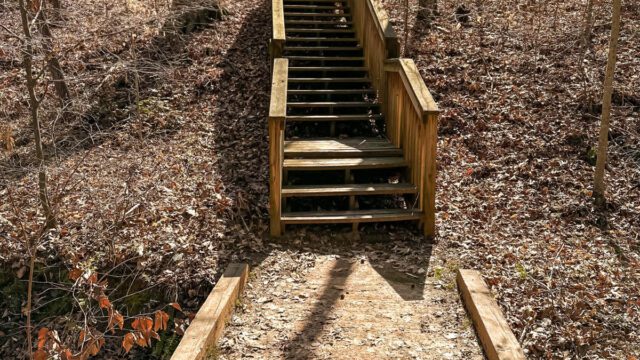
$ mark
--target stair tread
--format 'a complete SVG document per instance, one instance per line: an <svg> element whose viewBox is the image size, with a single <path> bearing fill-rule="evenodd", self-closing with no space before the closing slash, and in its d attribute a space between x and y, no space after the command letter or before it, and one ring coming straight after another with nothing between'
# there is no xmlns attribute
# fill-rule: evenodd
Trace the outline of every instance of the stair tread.
<svg viewBox="0 0 640 360"><path fill-rule="evenodd" d="M283 167L290 170L329 170L352 169L365 169L388 168L405 167L407 164L405 160L401 157L359 157L357 158L339 158L317 159L285 159L283 162Z"/></svg>
<svg viewBox="0 0 640 360"><path fill-rule="evenodd" d="M286 140L284 143L284 152L306 149L311 149L315 150L320 149L331 149L331 151L356 150L362 151L363 150L370 149L389 148L396 149L394 145L386 139L372 138L350 138L346 139L312 139Z"/></svg>
<svg viewBox="0 0 640 360"><path fill-rule="evenodd" d="M316 41L323 42L355 42L359 41L355 38L350 38L328 37L288 37L287 35L287 39L286 37L287 42L293 41L306 42L312 42Z"/></svg>
<svg viewBox="0 0 640 360"><path fill-rule="evenodd" d="M417 192L417 186L408 183L386 184L355 184L337 185L333 184L317 185L307 185L283 186L282 191L282 196L286 197L303 196L321 196L376 195L405 194Z"/></svg>
<svg viewBox="0 0 640 360"><path fill-rule="evenodd" d="M292 66L294 67L289 67L289 72L308 71L355 71L353 72L360 71L367 71L367 67L361 67L351 66L353 67L345 66L304 66L298 67Z"/></svg>
<svg viewBox="0 0 640 360"><path fill-rule="evenodd" d="M364 57L354 57L332 56L288 56L286 57L290 60L323 60L327 61L352 60L357 61L355 60L360 60L360 61L364 60Z"/></svg>
<svg viewBox="0 0 640 360"><path fill-rule="evenodd" d="M285 24L296 24L327 25L351 25L354 23L351 21L327 20L287 20L286 19Z"/></svg>
<svg viewBox="0 0 640 360"><path fill-rule="evenodd" d="M342 9L349 9L345 7L339 7L328 5L305 5L285 4L283 5L286 10L287 8L294 9L308 9L321 10Z"/></svg>
<svg viewBox="0 0 640 360"><path fill-rule="evenodd" d="M357 114L355 115L287 115L286 118L287 121L362 121L381 118L381 114Z"/></svg>
<svg viewBox="0 0 640 360"><path fill-rule="evenodd" d="M422 216L422 212L418 210L390 209L384 210L362 210L340 211L295 212L284 212L281 219L283 223L290 224L327 223L371 222L392 221L420 220Z"/></svg>
<svg viewBox="0 0 640 360"><path fill-rule="evenodd" d="M287 103L287 106L294 107L326 107L330 106L335 107L377 107L380 105L376 103L366 102L349 101L337 102L332 102L326 101L328 102L291 102Z"/></svg>
<svg viewBox="0 0 640 360"><path fill-rule="evenodd" d="M375 89L299 89L301 90L295 89L289 89L288 92L289 95L321 95L350 94L354 94L375 93Z"/></svg>
<svg viewBox="0 0 640 360"><path fill-rule="evenodd" d="M286 12L285 10L284 14L285 16L306 17L343 17L347 18L347 17L351 18L351 15L347 13L348 14L342 13L343 14L333 13L323 13L301 12Z"/></svg>
<svg viewBox="0 0 640 360"><path fill-rule="evenodd" d="M370 78L364 77L328 77L310 78L312 77L306 78L300 78L290 77L288 80L289 83L317 82L371 82Z"/></svg>
<svg viewBox="0 0 640 360"><path fill-rule="evenodd" d="M285 32L294 33L348 33L353 33L356 32L352 29L336 29L316 28L288 28Z"/></svg>
<svg viewBox="0 0 640 360"><path fill-rule="evenodd" d="M284 49L286 51L358 51L363 50L362 47L358 46L349 47L337 46L285 46Z"/></svg>
<svg viewBox="0 0 640 360"><path fill-rule="evenodd" d="M340 156L344 157L385 156L402 156L402 150L396 147L386 139L370 138L350 138L348 139L314 139L292 140L285 141L284 146L284 151L285 157L303 157L312 158L325 157L336 157Z"/></svg>

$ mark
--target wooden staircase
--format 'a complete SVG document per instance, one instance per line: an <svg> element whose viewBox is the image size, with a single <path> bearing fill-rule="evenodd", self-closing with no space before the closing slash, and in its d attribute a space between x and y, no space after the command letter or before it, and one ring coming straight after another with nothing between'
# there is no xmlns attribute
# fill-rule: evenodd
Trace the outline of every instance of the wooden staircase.
<svg viewBox="0 0 640 360"><path fill-rule="evenodd" d="M403 146L390 140L386 123L381 89L376 88L371 76L380 76L369 70L371 65L354 26L351 1L343 0L273 0L274 36L272 40L273 78L269 125L270 129L271 203L271 233L275 236L281 235L286 224L310 224L351 223L355 232L361 222L415 221L424 226L426 209L421 204L423 184L416 184Z"/></svg>

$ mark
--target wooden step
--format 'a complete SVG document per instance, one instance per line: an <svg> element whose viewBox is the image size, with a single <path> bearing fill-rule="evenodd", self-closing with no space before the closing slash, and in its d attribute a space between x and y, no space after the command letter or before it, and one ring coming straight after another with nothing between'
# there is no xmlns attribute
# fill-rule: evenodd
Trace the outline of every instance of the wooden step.
<svg viewBox="0 0 640 360"><path fill-rule="evenodd" d="M354 33L354 29L334 29L314 28L316 29L310 28L290 28L285 30L288 33Z"/></svg>
<svg viewBox="0 0 640 360"><path fill-rule="evenodd" d="M402 150L396 147L386 139L368 138L352 138L348 139L331 139L295 140L285 141L284 146L284 152L285 158L306 157L304 158L341 157L371 157L402 156Z"/></svg>
<svg viewBox="0 0 640 360"><path fill-rule="evenodd" d="M286 105L291 108L304 108L327 107L338 108L338 107L342 108L347 107L379 107L379 104L367 102L357 102L346 101L342 102L290 102Z"/></svg>
<svg viewBox="0 0 640 360"><path fill-rule="evenodd" d="M308 25L351 25L354 23L351 21L345 21L323 20L287 20L286 19L285 24Z"/></svg>
<svg viewBox="0 0 640 360"><path fill-rule="evenodd" d="M339 7L328 5L292 5L284 4L284 9L299 9L320 10L345 10L349 8L347 7Z"/></svg>
<svg viewBox="0 0 640 360"><path fill-rule="evenodd" d="M287 170L339 170L352 169L356 170L371 169L396 168L406 167L407 163L402 157L369 157L367 158L346 158L324 159L285 159L283 162L283 168Z"/></svg>
<svg viewBox="0 0 640 360"><path fill-rule="evenodd" d="M315 13L295 12L285 12L284 14L285 16L294 17L340 17L351 18L351 14L347 14L325 13Z"/></svg>
<svg viewBox="0 0 640 360"><path fill-rule="evenodd" d="M336 185L335 184L325 185L293 186L283 186L282 193L282 197L310 197L333 196L350 196L373 195L411 194L417 193L417 189L414 185L406 183L401 183L397 184L358 184Z"/></svg>
<svg viewBox="0 0 640 360"><path fill-rule="evenodd" d="M295 89L288 89L288 95L346 95L367 94L371 94L376 93L376 89L303 89L299 90Z"/></svg>
<svg viewBox="0 0 640 360"><path fill-rule="evenodd" d="M291 77L287 80L289 84L296 83L323 83L338 82L342 83L342 82L365 83L370 83L370 79L365 77L361 77L351 78L346 77L342 78L338 77L311 78L299 78Z"/></svg>
<svg viewBox="0 0 640 360"><path fill-rule="evenodd" d="M317 61L364 61L364 57L355 57L333 56L286 56L290 60L294 60Z"/></svg>
<svg viewBox="0 0 640 360"><path fill-rule="evenodd" d="M422 212L415 210L389 209L391 210L367 210L345 211L307 212L286 212L282 214L281 221L285 224L312 224L335 223L353 223L376 222L402 221L419 220L422 218Z"/></svg>
<svg viewBox="0 0 640 360"><path fill-rule="evenodd" d="M339 3L344 3L347 1L345 0L284 0L284 4L296 3L300 2L301 3L336 3L341 2Z"/></svg>
<svg viewBox="0 0 640 360"><path fill-rule="evenodd" d="M364 48L357 46L352 47L332 46L285 46L284 49L286 51L362 51Z"/></svg>
<svg viewBox="0 0 640 360"><path fill-rule="evenodd" d="M350 72L360 72L367 71L367 67L358 67L352 66L354 67L344 66L305 66L301 67L289 67L289 72L311 72L316 71L320 72L324 71L329 72L343 72L341 71Z"/></svg>
<svg viewBox="0 0 640 360"><path fill-rule="evenodd" d="M316 122L339 121L368 121L372 120L381 119L381 115L377 114L377 115L362 114L360 115L287 115L286 118L287 121L303 122Z"/></svg>
<svg viewBox="0 0 640 360"><path fill-rule="evenodd" d="M357 42L359 41L355 38L351 38L329 37L291 37L287 36L286 41L289 42Z"/></svg>

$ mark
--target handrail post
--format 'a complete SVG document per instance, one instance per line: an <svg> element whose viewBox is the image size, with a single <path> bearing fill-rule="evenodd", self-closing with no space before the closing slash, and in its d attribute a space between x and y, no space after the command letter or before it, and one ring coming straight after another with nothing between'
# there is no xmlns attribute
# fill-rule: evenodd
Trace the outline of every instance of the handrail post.
<svg viewBox="0 0 640 360"><path fill-rule="evenodd" d="M269 162L270 174L269 178L270 186L269 194L270 204L270 232L272 236L277 237L281 235L283 230L281 221L282 213L282 185L283 180L282 169L284 157L284 135L287 100L288 72L288 59L284 58L275 58L273 64L273 73L271 95L268 123L269 131Z"/></svg>
<svg viewBox="0 0 640 360"><path fill-rule="evenodd" d="M424 185L425 193L423 198L424 226L424 235L429 239L433 239L436 234L435 218L436 210L436 203L435 198L436 194L437 152L437 140L438 112L429 112L427 116L426 125L426 150L425 154L426 162L426 166L424 179L425 183Z"/></svg>

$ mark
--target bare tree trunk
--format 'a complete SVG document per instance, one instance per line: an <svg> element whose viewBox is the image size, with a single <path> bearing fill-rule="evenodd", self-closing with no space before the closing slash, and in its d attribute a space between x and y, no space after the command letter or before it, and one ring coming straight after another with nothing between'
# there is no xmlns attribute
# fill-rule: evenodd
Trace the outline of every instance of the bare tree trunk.
<svg viewBox="0 0 640 360"><path fill-rule="evenodd" d="M38 28L43 37L42 45L46 54L48 60L47 62L47 66L53 80L56 93L61 102L63 107L71 98L69 90L65 81L65 78L58 59L53 50L53 44L52 40L53 38L46 16L44 7L38 14L37 20ZM41 6L45 6L46 3L42 0L36 0L41 2Z"/></svg>
<svg viewBox="0 0 640 360"><path fill-rule="evenodd" d="M409 0L405 0L404 5L405 9L404 18L404 41L403 56L406 56L409 49L408 48L408 34L409 30L408 28L409 8Z"/></svg>
<svg viewBox="0 0 640 360"><path fill-rule="evenodd" d="M419 0L418 3L419 5L418 18L422 20L429 20L436 14L437 8L437 0Z"/></svg>
<svg viewBox="0 0 640 360"><path fill-rule="evenodd" d="M599 138L598 151L595 175L594 184L594 190L593 194L597 205L602 206L605 204L605 195L604 172L607 159L608 141L608 135L610 124L611 101L613 86L613 80L616 62L618 41L620 29L620 22L621 0L613 0L612 26L607 65L605 77L603 96L602 115Z"/></svg>
<svg viewBox="0 0 640 360"><path fill-rule="evenodd" d="M36 80L33 74L33 48L31 31L29 25L28 13L23 0L18 0L19 4L23 31L25 36L25 48L23 52L23 64L25 71L26 83L29 96L29 104L32 126L34 133L36 155L39 162L38 182L39 188L39 199L45 215L47 228L55 226L56 222L48 197L46 168L45 163L42 142L40 125L38 111L40 103L36 95Z"/></svg>
<svg viewBox="0 0 640 360"><path fill-rule="evenodd" d="M593 14L594 0L588 0L586 12L585 26L583 34L583 45L585 49L586 49L591 40L591 37L593 25Z"/></svg>

